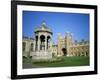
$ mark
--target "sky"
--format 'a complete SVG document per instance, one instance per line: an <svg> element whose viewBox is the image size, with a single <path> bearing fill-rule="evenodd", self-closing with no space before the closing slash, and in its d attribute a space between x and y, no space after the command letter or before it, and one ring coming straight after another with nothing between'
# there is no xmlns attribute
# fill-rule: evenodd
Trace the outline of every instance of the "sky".
<svg viewBox="0 0 100 80"><path fill-rule="evenodd" d="M66 32L70 32L74 34L73 35L74 39L79 41L83 39L85 40L89 40L89 25L90 27L89 20L90 22L89 18L90 20L89 16L90 18L89 14L77 13L72 13L56 12L42 12L36 11L38 12L34 11L23 11L22 18L23 26L22 24L23 28L23 36L25 36L29 37L34 38L34 29L38 27L42 24L43 21L45 21L47 25L50 29L52 29L53 34L52 39L54 43L57 43L58 33L59 33L63 36L64 36Z"/></svg>

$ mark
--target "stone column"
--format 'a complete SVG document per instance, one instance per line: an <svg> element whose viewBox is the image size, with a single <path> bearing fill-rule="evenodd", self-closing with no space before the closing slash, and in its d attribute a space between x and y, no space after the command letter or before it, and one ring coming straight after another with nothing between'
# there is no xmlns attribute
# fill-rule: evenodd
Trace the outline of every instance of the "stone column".
<svg viewBox="0 0 100 80"><path fill-rule="evenodd" d="M47 49L47 36L45 36L45 52Z"/></svg>
<svg viewBox="0 0 100 80"><path fill-rule="evenodd" d="M40 49L40 35L38 35L38 52Z"/></svg>
<svg viewBox="0 0 100 80"><path fill-rule="evenodd" d="M50 40L50 49L52 52L52 37Z"/></svg>
<svg viewBox="0 0 100 80"><path fill-rule="evenodd" d="M48 37L47 39L47 51L48 49Z"/></svg>
<svg viewBox="0 0 100 80"><path fill-rule="evenodd" d="M36 39L34 39L34 52L36 48Z"/></svg>

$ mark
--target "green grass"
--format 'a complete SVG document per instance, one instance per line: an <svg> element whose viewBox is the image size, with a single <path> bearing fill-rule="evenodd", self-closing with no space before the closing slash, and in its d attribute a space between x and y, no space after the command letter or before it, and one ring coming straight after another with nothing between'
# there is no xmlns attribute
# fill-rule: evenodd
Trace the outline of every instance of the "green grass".
<svg viewBox="0 0 100 80"><path fill-rule="evenodd" d="M35 68L40 67L62 67L75 66L85 66L89 65L89 57L87 56L81 56L71 57L67 57L65 56L60 58L63 60L54 61L50 61L40 62L35 62L31 60L33 59L29 58L25 58L23 59L23 63L33 64L32 65L31 67Z"/></svg>
<svg viewBox="0 0 100 80"><path fill-rule="evenodd" d="M72 66L84 66L89 65L89 57L87 56L79 56L77 57L63 57L63 60L59 61L52 62L48 62L42 63L44 62L40 63L34 63L32 64L40 67L59 67Z"/></svg>

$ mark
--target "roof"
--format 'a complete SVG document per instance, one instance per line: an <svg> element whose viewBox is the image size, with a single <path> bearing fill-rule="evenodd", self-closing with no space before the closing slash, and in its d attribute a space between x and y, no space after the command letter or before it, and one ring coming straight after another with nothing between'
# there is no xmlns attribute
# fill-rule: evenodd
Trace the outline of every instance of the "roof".
<svg viewBox="0 0 100 80"><path fill-rule="evenodd" d="M35 39L30 37L24 36L23 35L23 39L32 40L33 40Z"/></svg>
<svg viewBox="0 0 100 80"><path fill-rule="evenodd" d="M46 22L43 21L41 25L39 26L41 27L37 27L35 30L35 32L47 32L52 33L52 30L47 26Z"/></svg>

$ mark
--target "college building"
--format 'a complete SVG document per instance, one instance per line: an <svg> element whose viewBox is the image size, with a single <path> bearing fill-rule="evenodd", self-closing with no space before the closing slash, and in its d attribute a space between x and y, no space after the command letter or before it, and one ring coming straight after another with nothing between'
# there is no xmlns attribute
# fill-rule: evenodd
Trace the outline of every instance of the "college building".
<svg viewBox="0 0 100 80"><path fill-rule="evenodd" d="M65 33L65 34L62 38L62 36L59 32L58 37L57 44L53 44L52 37L53 33L51 29L47 26L45 22L43 22L39 27L35 28L34 33L35 34L33 38L31 38L23 36L22 45L23 52L23 56L26 57L30 56L34 59L50 59L54 56L89 56L89 41L85 40L81 40L81 41L74 40L73 35L73 34L69 32Z"/></svg>

